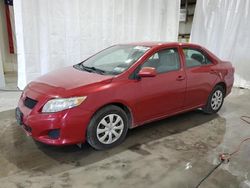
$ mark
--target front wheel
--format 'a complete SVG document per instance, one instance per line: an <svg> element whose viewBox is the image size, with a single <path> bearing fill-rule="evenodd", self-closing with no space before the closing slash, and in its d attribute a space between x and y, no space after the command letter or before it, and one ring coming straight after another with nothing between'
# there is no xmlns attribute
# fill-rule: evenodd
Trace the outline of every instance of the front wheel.
<svg viewBox="0 0 250 188"><path fill-rule="evenodd" d="M206 105L203 109L204 112L209 114L216 113L219 111L223 104L224 100L225 92L223 87L219 85L215 86L215 87L211 93L209 97Z"/></svg>
<svg viewBox="0 0 250 188"><path fill-rule="evenodd" d="M94 148L98 150L102 150L111 148L119 144L125 139L128 129L128 119L126 113L120 108L116 106L112 105L103 108L96 113L91 120L87 130L87 140L90 145Z"/></svg>

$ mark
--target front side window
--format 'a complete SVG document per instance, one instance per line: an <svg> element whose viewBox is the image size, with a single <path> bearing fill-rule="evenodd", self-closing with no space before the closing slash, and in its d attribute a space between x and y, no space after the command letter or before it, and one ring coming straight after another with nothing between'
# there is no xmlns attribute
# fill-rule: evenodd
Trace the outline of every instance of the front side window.
<svg viewBox="0 0 250 188"><path fill-rule="evenodd" d="M177 70L179 70L180 66L180 63L178 51L176 48L172 48L174 49L165 49L158 52L152 55L142 66L143 67L152 67L156 69L157 73L162 73Z"/></svg>
<svg viewBox="0 0 250 188"><path fill-rule="evenodd" d="M188 67L193 67L200 66L204 65L211 64L211 61L201 52L199 50L187 48L184 48L183 51L185 55L186 65Z"/></svg>
<svg viewBox="0 0 250 188"><path fill-rule="evenodd" d="M140 57L150 49L150 47L131 45L117 45L106 49L100 52L81 63L77 65L73 66L76 68L81 69L79 68L89 71L94 71L98 73L116 75L121 73L128 69L131 65L135 63Z"/></svg>

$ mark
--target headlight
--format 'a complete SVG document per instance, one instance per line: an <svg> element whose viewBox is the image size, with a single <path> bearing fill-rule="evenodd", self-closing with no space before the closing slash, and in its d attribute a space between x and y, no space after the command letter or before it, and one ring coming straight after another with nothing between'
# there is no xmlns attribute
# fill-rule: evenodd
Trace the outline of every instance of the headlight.
<svg viewBox="0 0 250 188"><path fill-rule="evenodd" d="M61 111L63 110L72 108L80 105L86 98L86 96L82 96L84 97L79 97L65 98L61 98L49 100L43 107L42 110L42 112L56 112Z"/></svg>

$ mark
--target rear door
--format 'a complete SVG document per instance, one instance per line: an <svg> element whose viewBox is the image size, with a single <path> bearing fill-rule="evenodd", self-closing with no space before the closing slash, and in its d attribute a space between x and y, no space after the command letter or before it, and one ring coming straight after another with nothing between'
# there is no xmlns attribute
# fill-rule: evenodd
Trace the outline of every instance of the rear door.
<svg viewBox="0 0 250 188"><path fill-rule="evenodd" d="M180 110L183 106L185 95L186 83L185 72L181 63L178 47L174 48L169 48L158 51L142 64L141 67L154 67L158 74L154 77L141 78L141 80L136 83L137 85L135 110L136 116L138 122L143 122L169 114Z"/></svg>
<svg viewBox="0 0 250 188"><path fill-rule="evenodd" d="M218 78L218 74L213 70L214 64L216 62L213 62L212 58L207 55L206 52L201 49L197 48L187 47L183 47L183 55L185 63L187 80L187 88L185 100L185 108L190 108L206 104L209 95L217 78Z"/></svg>

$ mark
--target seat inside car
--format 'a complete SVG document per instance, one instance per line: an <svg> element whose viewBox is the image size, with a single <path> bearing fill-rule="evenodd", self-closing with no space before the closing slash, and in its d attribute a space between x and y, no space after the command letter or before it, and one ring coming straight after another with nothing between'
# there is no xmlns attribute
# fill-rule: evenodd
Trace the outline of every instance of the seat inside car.
<svg viewBox="0 0 250 188"><path fill-rule="evenodd" d="M159 52L159 64L157 68L157 72L161 73L164 72L175 70L179 69L179 64L177 54L176 52L168 51L170 52L163 51L161 52Z"/></svg>
<svg viewBox="0 0 250 188"><path fill-rule="evenodd" d="M152 67L156 69L158 73L169 72L167 71L178 70L179 68L178 53L172 50L164 50L157 53L152 56L154 58L150 58L141 66L144 67Z"/></svg>
<svg viewBox="0 0 250 188"><path fill-rule="evenodd" d="M142 67L152 67L156 69L157 71L157 67L159 63L159 59L148 59L143 65Z"/></svg>
<svg viewBox="0 0 250 188"><path fill-rule="evenodd" d="M193 54L192 53L191 58L196 60L202 64L203 64L204 59L202 55L198 54Z"/></svg>

